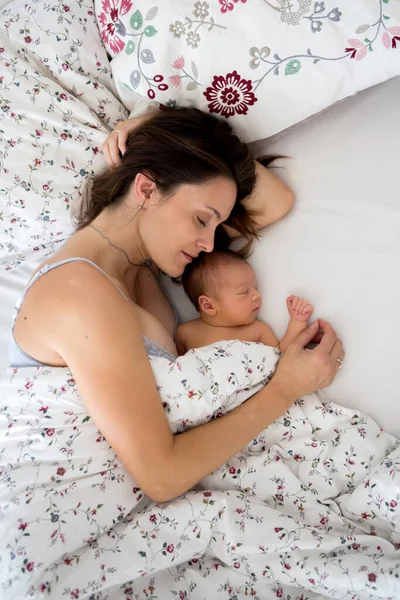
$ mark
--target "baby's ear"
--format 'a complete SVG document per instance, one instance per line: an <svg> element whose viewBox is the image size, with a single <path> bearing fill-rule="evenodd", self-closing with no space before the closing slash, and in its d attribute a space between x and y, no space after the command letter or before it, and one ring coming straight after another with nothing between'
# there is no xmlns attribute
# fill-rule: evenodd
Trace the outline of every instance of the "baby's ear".
<svg viewBox="0 0 400 600"><path fill-rule="evenodd" d="M205 295L201 295L198 300L200 311L201 312L206 314L210 316L214 316L216 313L217 308L216 305L215 301L210 297Z"/></svg>

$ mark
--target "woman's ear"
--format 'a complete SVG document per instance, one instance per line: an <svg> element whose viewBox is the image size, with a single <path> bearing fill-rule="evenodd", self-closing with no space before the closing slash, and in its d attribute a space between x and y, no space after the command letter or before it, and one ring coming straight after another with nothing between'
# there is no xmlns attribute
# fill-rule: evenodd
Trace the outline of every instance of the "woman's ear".
<svg viewBox="0 0 400 600"><path fill-rule="evenodd" d="M205 295L201 295L198 299L199 307L200 307L200 311L210 316L215 316L215 315L217 311L217 304L215 300L214 300L210 297Z"/></svg>
<svg viewBox="0 0 400 600"><path fill-rule="evenodd" d="M145 207L149 205L148 201L153 199L157 190L157 187L154 181L147 175L143 173L138 173L135 178L133 185L136 201L140 208Z"/></svg>

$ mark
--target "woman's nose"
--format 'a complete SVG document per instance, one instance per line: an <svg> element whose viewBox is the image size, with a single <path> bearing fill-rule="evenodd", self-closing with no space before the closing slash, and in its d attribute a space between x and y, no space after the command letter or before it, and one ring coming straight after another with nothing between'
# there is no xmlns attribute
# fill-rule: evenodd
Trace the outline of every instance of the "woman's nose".
<svg viewBox="0 0 400 600"><path fill-rule="evenodd" d="M204 232L201 239L198 244L203 251L208 252L212 252L212 251L214 247L214 234L211 230L208 234Z"/></svg>

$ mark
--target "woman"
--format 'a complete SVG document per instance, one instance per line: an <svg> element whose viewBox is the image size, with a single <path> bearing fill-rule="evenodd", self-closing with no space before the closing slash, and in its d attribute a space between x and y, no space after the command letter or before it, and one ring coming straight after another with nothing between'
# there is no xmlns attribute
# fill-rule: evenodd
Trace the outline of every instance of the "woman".
<svg viewBox="0 0 400 600"><path fill-rule="evenodd" d="M169 500L188 490L240 450L269 424L285 412L296 398L331 384L344 356L342 344L328 323L319 321L323 337L315 350L305 350L305 346L317 336L318 322L301 334L283 356L270 383L245 403L224 417L176 436L172 434L159 397L147 354L161 354L173 360L177 354L174 340L175 320L173 311L148 266L154 265L172 277L179 277L188 263L202 251L212 252L215 237L223 243L222 223L230 234L242 235L251 240L257 229L283 216L290 208L292 197L286 186L251 158L247 146L236 137L228 124L195 109L180 109L170 112L160 112L140 122L124 121L108 138L103 149L113 171L96 176L80 212L77 231L37 273L19 304L13 330L10 364L66 366L70 368L90 414L133 478L148 496L158 502ZM124 153L123 161L118 160L118 139ZM148 452L148 439L152 442L152 452Z"/></svg>

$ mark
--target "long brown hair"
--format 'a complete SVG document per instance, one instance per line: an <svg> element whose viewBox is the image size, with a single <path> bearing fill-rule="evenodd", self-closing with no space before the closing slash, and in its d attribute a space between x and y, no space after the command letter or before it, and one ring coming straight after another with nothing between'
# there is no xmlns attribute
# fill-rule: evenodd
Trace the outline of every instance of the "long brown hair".
<svg viewBox="0 0 400 600"><path fill-rule="evenodd" d="M122 202L137 174L144 173L154 180L161 194L170 195L179 185L201 183L218 176L224 176L233 180L237 187L236 203L226 224L238 231L247 241L238 252L243 257L248 256L253 240L258 237L253 213L243 206L242 201L252 193L256 179L254 159L248 146L239 139L227 122L195 108L182 107L171 110L159 111L140 125L130 135L127 142L127 149L119 166L110 171L108 169L94 176L84 190L83 200L76 216L77 229L88 226L106 207L115 206ZM215 237L215 249L221 250L227 248L231 240L223 227L218 226Z"/></svg>

